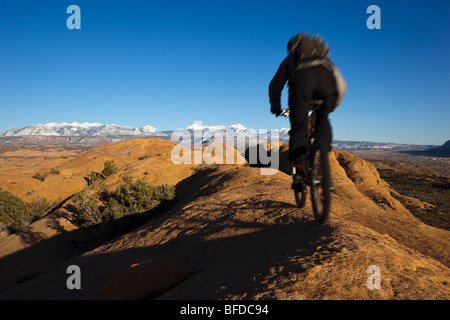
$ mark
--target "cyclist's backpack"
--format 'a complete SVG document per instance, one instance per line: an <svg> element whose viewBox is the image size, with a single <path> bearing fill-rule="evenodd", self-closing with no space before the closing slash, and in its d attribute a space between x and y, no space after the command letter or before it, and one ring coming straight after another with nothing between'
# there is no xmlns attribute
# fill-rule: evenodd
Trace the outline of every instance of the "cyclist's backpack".
<svg viewBox="0 0 450 320"><path fill-rule="evenodd" d="M345 79L338 68L328 55L330 51L330 49L322 39L317 35L312 36L304 34L300 34L296 42L293 46L299 59L299 64L296 66L295 71L305 68L321 65L323 66L333 73L335 79L338 96L333 110L339 106L347 90L347 83Z"/></svg>
<svg viewBox="0 0 450 320"><path fill-rule="evenodd" d="M345 79L338 68L331 59L327 59L329 62L331 66L332 72L334 76L336 83L336 87L338 95L336 101L336 103L334 107L331 111L332 111L339 106L340 106L342 100L346 92L347 88L347 83Z"/></svg>

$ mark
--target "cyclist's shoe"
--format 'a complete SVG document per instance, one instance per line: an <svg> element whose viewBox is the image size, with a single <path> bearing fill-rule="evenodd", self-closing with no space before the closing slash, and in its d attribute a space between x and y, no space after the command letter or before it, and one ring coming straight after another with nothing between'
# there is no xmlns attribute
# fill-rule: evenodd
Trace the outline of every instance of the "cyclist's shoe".
<svg viewBox="0 0 450 320"><path fill-rule="evenodd" d="M330 184L330 189L329 187L330 192L335 192L335 188L333 184Z"/></svg>
<svg viewBox="0 0 450 320"><path fill-rule="evenodd" d="M297 173L293 175L293 182L291 188L294 189L295 192L302 192L305 186L305 173L303 169L299 168L297 168Z"/></svg>
<svg viewBox="0 0 450 320"><path fill-rule="evenodd" d="M291 188L296 192L300 192L303 190L304 180L303 175L298 174L294 174L296 175L293 175L293 182Z"/></svg>
<svg viewBox="0 0 450 320"><path fill-rule="evenodd" d="M295 190L296 193L303 191L305 186L306 178L306 173L305 168L306 170L307 155L305 154L300 156L299 161L294 164L295 170L296 173L293 176L293 181L292 186L291 188Z"/></svg>

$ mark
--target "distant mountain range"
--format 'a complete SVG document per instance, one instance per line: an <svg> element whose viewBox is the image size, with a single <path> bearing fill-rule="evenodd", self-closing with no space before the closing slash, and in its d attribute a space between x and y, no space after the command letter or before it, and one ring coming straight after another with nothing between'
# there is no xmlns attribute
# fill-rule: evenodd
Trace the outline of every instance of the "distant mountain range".
<svg viewBox="0 0 450 320"><path fill-rule="evenodd" d="M129 127L112 124L112 125L97 123L81 123L74 122L72 123L49 123L44 125L40 124L23 127L0 132L0 136L6 137L31 136L64 136L68 137L75 136L98 136L102 137L113 136L154 136L163 135L159 130L149 125L142 127L138 127L133 129Z"/></svg>
<svg viewBox="0 0 450 320"><path fill-rule="evenodd" d="M334 140L332 144L334 148L345 150L354 150L371 149L396 150L400 151L407 150L419 150L417 149L423 150L435 147L434 145L422 145L408 144L404 144L385 142L360 141L350 141Z"/></svg>
<svg viewBox="0 0 450 320"><path fill-rule="evenodd" d="M115 141L126 139L132 137L158 137L166 139L170 139L173 131L160 131L151 125L147 125L142 127L132 128L115 124L87 123L74 123L53 123L32 125L0 132L0 137L26 137L30 136L61 137L87 137L106 138ZM191 133L201 130L203 136L200 138L203 145L211 142L220 133L225 139L228 135L234 137L236 141L250 137L260 136L266 134L247 128L241 124L235 124L228 126L221 125L215 126L204 126L198 123L194 123L185 128ZM333 147L340 149L351 150L371 149L408 150L416 150L420 149L424 151L438 146L403 144L384 142L356 141L351 141L333 140ZM279 137L280 141L289 142L289 128L284 128L279 130ZM448 154L450 142L448 141L444 146L438 147L436 151L440 154Z"/></svg>
<svg viewBox="0 0 450 320"><path fill-rule="evenodd" d="M450 140L447 140L442 146L438 146L430 149L422 150L412 150L407 152L407 153L415 155L422 155L434 157L450 157Z"/></svg>

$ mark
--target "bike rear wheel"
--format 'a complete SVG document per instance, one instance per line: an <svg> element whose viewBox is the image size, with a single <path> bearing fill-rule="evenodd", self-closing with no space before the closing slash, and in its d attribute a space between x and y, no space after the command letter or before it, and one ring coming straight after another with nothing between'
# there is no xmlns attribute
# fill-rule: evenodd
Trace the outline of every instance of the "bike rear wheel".
<svg viewBox="0 0 450 320"><path fill-rule="evenodd" d="M310 186L312 206L315 219L318 223L323 223L327 220L330 208L330 191L331 183L330 170L328 158L328 149L322 143L317 143L313 153L311 167L312 168L311 175L311 186Z"/></svg>

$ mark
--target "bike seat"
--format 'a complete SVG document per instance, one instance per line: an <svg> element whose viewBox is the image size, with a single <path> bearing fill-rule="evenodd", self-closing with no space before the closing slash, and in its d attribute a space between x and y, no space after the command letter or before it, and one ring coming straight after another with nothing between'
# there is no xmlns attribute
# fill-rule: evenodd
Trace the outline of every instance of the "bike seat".
<svg viewBox="0 0 450 320"><path fill-rule="evenodd" d="M315 110L322 106L324 104L324 100L320 99L313 99L315 100L311 100L309 104L310 109Z"/></svg>

